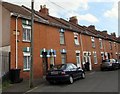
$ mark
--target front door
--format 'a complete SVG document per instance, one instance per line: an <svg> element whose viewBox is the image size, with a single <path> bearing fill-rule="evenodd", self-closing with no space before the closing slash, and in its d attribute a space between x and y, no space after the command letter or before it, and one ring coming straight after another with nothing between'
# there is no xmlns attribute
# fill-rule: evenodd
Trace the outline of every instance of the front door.
<svg viewBox="0 0 120 94"><path fill-rule="evenodd" d="M87 55L84 55L84 58L85 64L89 64L87 66L90 68L87 70L92 70L91 57Z"/></svg>
<svg viewBox="0 0 120 94"><path fill-rule="evenodd" d="M80 55L80 53L76 53L76 55L77 67L81 67Z"/></svg>
<svg viewBox="0 0 120 94"><path fill-rule="evenodd" d="M44 51L42 60L43 64L43 75L46 75L46 71L48 70L48 63L47 52L45 52Z"/></svg>

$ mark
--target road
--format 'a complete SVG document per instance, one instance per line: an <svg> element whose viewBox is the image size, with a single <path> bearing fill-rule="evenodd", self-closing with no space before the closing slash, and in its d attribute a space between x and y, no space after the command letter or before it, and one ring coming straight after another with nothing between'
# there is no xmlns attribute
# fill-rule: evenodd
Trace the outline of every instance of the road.
<svg viewBox="0 0 120 94"><path fill-rule="evenodd" d="M114 70L116 71L103 71L105 72L99 71L91 72L86 74L86 78L85 79L81 79L76 81L72 84L60 84L52 85L47 82L34 88L27 92L118 92L118 70Z"/></svg>

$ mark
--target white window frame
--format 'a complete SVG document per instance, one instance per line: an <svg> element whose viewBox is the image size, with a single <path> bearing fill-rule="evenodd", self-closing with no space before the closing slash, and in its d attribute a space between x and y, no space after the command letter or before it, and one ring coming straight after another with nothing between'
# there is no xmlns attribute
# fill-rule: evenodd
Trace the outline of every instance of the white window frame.
<svg viewBox="0 0 120 94"><path fill-rule="evenodd" d="M116 42L114 42L114 47L116 47Z"/></svg>
<svg viewBox="0 0 120 94"><path fill-rule="evenodd" d="M94 60L94 64L98 64L97 53L93 51Z"/></svg>
<svg viewBox="0 0 120 94"><path fill-rule="evenodd" d="M74 41L75 45L79 45L80 44L79 41L78 37L78 33L74 33Z"/></svg>
<svg viewBox="0 0 120 94"><path fill-rule="evenodd" d="M65 44L65 37L64 32L60 32L60 42L61 46L63 44Z"/></svg>
<svg viewBox="0 0 120 94"><path fill-rule="evenodd" d="M103 49L103 45L101 37L100 39L99 37L100 49Z"/></svg>
<svg viewBox="0 0 120 94"><path fill-rule="evenodd" d="M74 51L76 52L76 59L77 67L82 67L81 63L80 52L79 50ZM77 62L77 58L79 61L80 62Z"/></svg>
<svg viewBox="0 0 120 94"><path fill-rule="evenodd" d="M92 45L93 48L95 48L95 38L93 37L91 37Z"/></svg>
<svg viewBox="0 0 120 94"><path fill-rule="evenodd" d="M110 50L112 50L112 43L113 42L109 41Z"/></svg>
<svg viewBox="0 0 120 94"><path fill-rule="evenodd" d="M23 52L23 64L26 63L24 61L24 57L27 57L27 62L26 62L27 64L27 68L25 70L24 65L23 66L23 70L25 71L29 71L30 69L28 65L31 65L27 63L31 63L31 62L28 62L29 60L28 61L28 57L30 57L30 52Z"/></svg>
<svg viewBox="0 0 120 94"><path fill-rule="evenodd" d="M66 53L61 53L61 58L62 64L65 64L66 62ZM63 55L64 57L65 58L62 57ZM63 60L64 58L64 62Z"/></svg>
<svg viewBox="0 0 120 94"><path fill-rule="evenodd" d="M25 32L24 30L23 33L24 35L24 32L27 33L25 34L26 38L25 40L23 37L23 41L26 42L31 42L31 27L26 25L22 25L23 29L27 29ZM27 35L28 33L27 32L29 32L29 31L27 31L29 28L30 32L30 39L28 41Z"/></svg>
<svg viewBox="0 0 120 94"><path fill-rule="evenodd" d="M106 53L102 52L101 53L102 60L105 60L105 54Z"/></svg>

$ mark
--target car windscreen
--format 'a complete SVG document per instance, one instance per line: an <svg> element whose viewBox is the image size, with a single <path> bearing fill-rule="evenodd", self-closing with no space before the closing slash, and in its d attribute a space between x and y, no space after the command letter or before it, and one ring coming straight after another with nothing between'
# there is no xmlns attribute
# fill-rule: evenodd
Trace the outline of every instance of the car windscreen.
<svg viewBox="0 0 120 94"><path fill-rule="evenodd" d="M62 64L64 65L56 65L52 68L55 70L64 70L66 67L66 65Z"/></svg>

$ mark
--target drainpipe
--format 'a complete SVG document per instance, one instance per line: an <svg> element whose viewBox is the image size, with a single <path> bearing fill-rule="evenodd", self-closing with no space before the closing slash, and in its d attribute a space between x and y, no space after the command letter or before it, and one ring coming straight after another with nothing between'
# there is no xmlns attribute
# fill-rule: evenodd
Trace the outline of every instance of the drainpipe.
<svg viewBox="0 0 120 94"><path fill-rule="evenodd" d="M18 46L17 42L18 38L17 34L18 28L18 16L17 14L16 21L16 33L15 31L16 37L16 65L15 67L17 70L18 66Z"/></svg>
<svg viewBox="0 0 120 94"><path fill-rule="evenodd" d="M106 53L106 47L105 38L104 40L104 54L107 58ZM106 59L106 58L105 57L105 59Z"/></svg>
<svg viewBox="0 0 120 94"><path fill-rule="evenodd" d="M82 65L84 63L84 59L83 48L82 37L80 32L80 39L81 43L82 55Z"/></svg>

